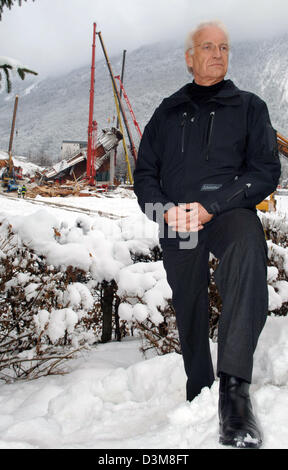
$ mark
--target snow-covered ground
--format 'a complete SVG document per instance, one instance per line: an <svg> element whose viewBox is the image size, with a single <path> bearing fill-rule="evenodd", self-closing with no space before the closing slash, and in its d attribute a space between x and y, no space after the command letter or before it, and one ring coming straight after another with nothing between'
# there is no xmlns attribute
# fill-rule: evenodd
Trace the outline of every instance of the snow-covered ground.
<svg viewBox="0 0 288 470"><path fill-rule="evenodd" d="M174 353L144 360L139 351L140 339L127 338L120 343L114 342L99 346L69 363L70 373L63 376L48 376L29 382L23 382L0 386L0 410L1 448L88 448L111 449L218 449L224 448L218 442L218 420L217 416L218 380L213 383L212 389L207 388L191 403L185 401L185 375L181 356ZM263 449L287 448L288 438L288 373L287 369L288 353L288 329L287 318L269 318L255 354L254 383L251 387L253 404L265 436ZM216 360L216 344L211 342L214 364Z"/></svg>
<svg viewBox="0 0 288 470"><path fill-rule="evenodd" d="M69 374L44 377L28 382L18 382L0 385L0 448L72 448L129 449L225 449L218 442L218 426L217 407L219 382L215 381L211 389L203 389L200 395L190 403L185 401L185 375L181 356L174 353L163 356L150 356L145 360L139 350L142 341L136 337L128 337L120 343L114 342L92 346L90 351L83 351L66 365L69 370ZM287 449L288 442L288 317L270 316L259 341L255 356L253 383L251 387L253 404L264 434L263 449ZM27 201L0 197L0 217L7 216L15 225L23 237L33 241L33 247L40 250L47 245L45 223L65 223L72 226L79 217L79 212L65 211L61 204L129 216L122 227L121 237L118 232L112 233L115 237L130 239L142 217L135 198L52 198L60 207L39 207ZM117 222L94 216L90 223L111 237L111 226ZM75 230L66 234L75 244L81 241L83 235ZM288 196L278 197L282 213L288 213ZM214 367L217 359L217 343L210 342ZM42 232L34 225L36 213L43 224ZM118 262L126 263L122 244ZM36 240L31 240L34 232ZM91 218L86 216L87 223Z"/></svg>

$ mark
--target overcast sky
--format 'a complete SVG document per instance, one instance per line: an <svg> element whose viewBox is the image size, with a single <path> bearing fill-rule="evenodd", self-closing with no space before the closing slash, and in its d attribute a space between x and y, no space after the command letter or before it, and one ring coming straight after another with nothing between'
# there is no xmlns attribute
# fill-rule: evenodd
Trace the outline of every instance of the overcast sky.
<svg viewBox="0 0 288 470"><path fill-rule="evenodd" d="M187 33L194 25L203 20L219 19L226 24L230 32L231 40L258 38L268 38L278 33L287 32L288 16L288 0L111 0L34 0L29 0L20 7L16 3L10 11L5 7L0 24L0 55L12 57L39 72L40 76L60 74L90 63L93 26L93 22L97 22L97 30L101 31L109 56L119 52L124 49L131 50L148 43L173 39L184 42ZM98 46L97 57L103 58Z"/></svg>

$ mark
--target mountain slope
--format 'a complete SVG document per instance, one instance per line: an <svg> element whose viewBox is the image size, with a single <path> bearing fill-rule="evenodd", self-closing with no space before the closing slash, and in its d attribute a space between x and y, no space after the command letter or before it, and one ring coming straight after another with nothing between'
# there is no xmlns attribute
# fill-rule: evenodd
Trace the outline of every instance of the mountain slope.
<svg viewBox="0 0 288 470"><path fill-rule="evenodd" d="M8 146L14 99L16 93L20 94L16 127L17 131L14 144L14 152L32 158L43 154L52 161L59 161L62 140L86 140L87 133L90 80L90 64L68 74L41 80L33 78L22 82L16 79L13 84L13 94L7 95L3 90L0 94L0 148L5 150ZM232 48L229 72L227 78L231 78L240 88L255 92L267 102L274 127L285 135L288 135L288 50L287 46L288 34L265 42L242 42L234 44ZM125 87L142 130L156 107L164 97L172 93L192 79L185 66L183 46L172 42L143 46L127 54L125 74ZM95 85L95 117L100 128L112 125L115 109L111 81L106 64L100 54L100 47L97 54ZM113 70L116 75L121 72L122 54L111 58ZM134 127L133 132L136 138Z"/></svg>

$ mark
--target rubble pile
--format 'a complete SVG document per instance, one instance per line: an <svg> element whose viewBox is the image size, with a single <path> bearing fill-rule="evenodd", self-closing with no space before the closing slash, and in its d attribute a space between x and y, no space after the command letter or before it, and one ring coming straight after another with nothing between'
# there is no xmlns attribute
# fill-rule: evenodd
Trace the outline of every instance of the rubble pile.
<svg viewBox="0 0 288 470"><path fill-rule="evenodd" d="M51 184L31 185L28 186L27 197L34 198L38 196L47 197L65 197L70 196L85 197L94 196L98 197L96 193L89 191L95 191L95 187L90 189L90 187L85 183L66 182L65 184L59 184L55 183Z"/></svg>

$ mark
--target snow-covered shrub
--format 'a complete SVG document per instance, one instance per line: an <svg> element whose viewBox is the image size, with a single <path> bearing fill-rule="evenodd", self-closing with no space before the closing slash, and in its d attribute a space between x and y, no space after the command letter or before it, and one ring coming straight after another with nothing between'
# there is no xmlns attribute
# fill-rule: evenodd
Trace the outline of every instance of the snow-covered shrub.
<svg viewBox="0 0 288 470"><path fill-rule="evenodd" d="M145 352L152 348L159 354L165 354L169 352L180 352L180 346L175 313L171 300L172 294L171 289L168 283L162 261L148 263L142 262L138 262L119 271L116 281L118 286L117 293L121 302L119 306L119 312L120 322L129 326L133 334L140 334L143 340L142 351ZM209 288L210 304L209 308L210 312L210 337L216 340L217 336L217 329L219 314L221 307L221 301L216 288L213 276L213 272L217 264L217 261L212 255L210 261L211 281Z"/></svg>
<svg viewBox="0 0 288 470"><path fill-rule="evenodd" d="M267 279L269 294L269 312L277 315L286 316L288 313L288 222L287 217L277 213L259 213L260 218L266 235L268 248L268 274Z"/></svg>
<svg viewBox="0 0 288 470"><path fill-rule="evenodd" d="M52 356L57 364L61 357L66 358L72 349L114 339L120 340L125 335L140 335L143 339L142 352L154 348L159 355L174 351L180 352L180 348L174 310L171 301L172 293L167 281L162 261L162 251L154 238L139 239L141 218L124 218L119 221L99 217L91 218L84 216L78 217L71 228L68 223L61 223L44 209L28 216L18 216L0 217L0 305L2 316L0 326L0 373L9 375L6 368L14 371L14 377L35 377L43 364L45 373L55 370L50 361ZM282 236L281 242L268 241L269 253L268 282L269 296L269 310L275 315L287 315L288 296L287 291L287 237ZM210 338L216 341L219 316L222 308L221 301L214 279L214 272L219 261L211 255L209 261L211 279L209 289Z"/></svg>
<svg viewBox="0 0 288 470"><path fill-rule="evenodd" d="M288 230L288 222L287 215L280 214L276 212L265 212L258 211L258 214L265 232L266 238L272 242L285 248L288 247L288 240L287 236Z"/></svg>
<svg viewBox="0 0 288 470"><path fill-rule="evenodd" d="M159 324L155 325L149 318L142 321L135 320L137 329L139 330L142 341L141 350L145 356L150 349L153 349L158 355L162 355L174 352L181 353L181 349L180 344L178 331L176 323L176 317L171 300L169 300L165 308L166 309L159 309L164 320Z"/></svg>
<svg viewBox="0 0 288 470"><path fill-rule="evenodd" d="M117 293L118 285L114 279L121 269L133 264L132 256L145 259L145 266L159 255L151 249L151 255L144 243L139 253L136 241L123 241L116 232L116 240L109 239L109 233L113 232L110 221L96 219L93 225L89 218L78 217L74 226L69 228L68 224L61 224L45 211L42 210L31 216L4 218L0 219L0 306L3 320L0 326L0 372L6 369L7 376L11 377L10 365L12 363L15 377L27 377L39 375L42 361L52 355L58 361L61 356L67 358L67 351L98 342L108 342L114 337L118 340L128 334L133 334L133 330L125 323L120 324L118 309L123 299ZM138 308L137 319L145 318ZM7 344L11 349L6 350ZM106 230L107 237L103 236ZM24 367L23 361L27 362Z"/></svg>
<svg viewBox="0 0 288 470"><path fill-rule="evenodd" d="M94 342L97 332L97 322L95 318L99 313L99 307L86 284L82 282L84 278L87 283L86 272L69 267L64 271L60 271L52 266L47 265L45 258L37 255L26 247L22 246L18 248L17 239L13 233L11 225L2 221L0 226L1 230L0 243L1 262L0 273L0 307L1 311L0 334L0 373L2 378L34 376L52 370L53 358L59 363L60 359L70 356L72 350ZM61 345L68 348L61 351Z"/></svg>
<svg viewBox="0 0 288 470"><path fill-rule="evenodd" d="M162 261L151 263L136 263L121 270L117 278L118 288L117 293L121 299L119 310L120 319L131 327L134 331L140 331L143 341L142 351L145 352L152 348L159 354L165 354L172 351L179 352L180 347L173 306L171 300L171 292L168 287ZM267 282L269 298L268 314L279 315L287 315L288 307L288 248L274 244L271 240L267 240L269 263L267 274ZM210 283L208 288L209 296L209 311L210 337L213 341L217 341L219 315L221 314L222 302L214 277L214 272L219 262L211 253L209 262L210 270ZM286 247L287 234L281 238Z"/></svg>

